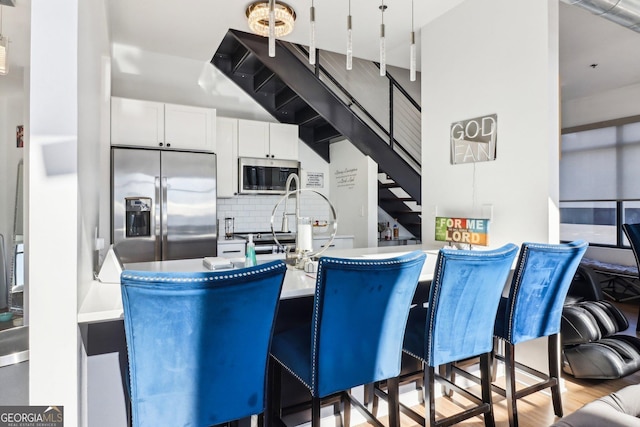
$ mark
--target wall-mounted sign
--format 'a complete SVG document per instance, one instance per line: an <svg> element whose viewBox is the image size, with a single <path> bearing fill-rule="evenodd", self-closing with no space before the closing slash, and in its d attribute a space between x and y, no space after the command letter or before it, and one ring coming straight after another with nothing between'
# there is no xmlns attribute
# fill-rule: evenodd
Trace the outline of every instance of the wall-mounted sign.
<svg viewBox="0 0 640 427"><path fill-rule="evenodd" d="M496 160L497 121L497 114L493 114L452 123L450 131L451 149L451 164L458 164L491 161Z"/></svg>
<svg viewBox="0 0 640 427"><path fill-rule="evenodd" d="M306 188L324 188L324 173L318 172L307 172L307 179Z"/></svg>
<svg viewBox="0 0 640 427"><path fill-rule="evenodd" d="M336 185L337 187L348 188L353 188L356 182L356 178L358 174L358 168L345 168L343 169L337 170L334 172Z"/></svg>
<svg viewBox="0 0 640 427"><path fill-rule="evenodd" d="M487 246L489 241L488 235L489 229L489 219L458 218L444 217L436 217L435 238L436 241L443 241L455 243L463 243L473 245L478 245Z"/></svg>

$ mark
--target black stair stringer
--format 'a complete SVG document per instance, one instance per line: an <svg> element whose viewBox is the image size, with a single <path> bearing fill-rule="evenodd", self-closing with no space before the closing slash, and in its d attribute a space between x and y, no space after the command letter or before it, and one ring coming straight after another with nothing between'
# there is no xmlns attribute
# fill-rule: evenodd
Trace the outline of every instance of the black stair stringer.
<svg viewBox="0 0 640 427"><path fill-rule="evenodd" d="M363 153L369 156L407 193L420 204L421 200L421 176L403 159L376 133L365 123L316 77L312 71L304 64L285 46L283 41L276 40L276 57L269 57L267 44L263 37L231 29L227 32L227 37L231 36L262 62L269 69L324 119ZM259 94L252 91L252 83L240 86L251 95L268 110L266 100L261 100ZM215 55L211 62L218 67ZM313 148L313 142L305 141Z"/></svg>

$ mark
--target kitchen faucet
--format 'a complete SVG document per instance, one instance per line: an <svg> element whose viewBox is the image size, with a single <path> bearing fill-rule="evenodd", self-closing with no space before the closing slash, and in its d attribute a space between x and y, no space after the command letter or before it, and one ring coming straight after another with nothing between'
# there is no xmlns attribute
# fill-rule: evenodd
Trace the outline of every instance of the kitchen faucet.
<svg viewBox="0 0 640 427"><path fill-rule="evenodd" d="M297 220L300 216L300 201L299 194L295 194L296 203L295 208L295 213L287 213L287 202L289 197L291 182L295 181L296 186L296 190L300 189L300 181L298 175L292 172L288 177L285 186L286 195L285 201L282 222L282 232L289 232L288 220L287 215L295 215ZM297 221L296 224L297 227Z"/></svg>

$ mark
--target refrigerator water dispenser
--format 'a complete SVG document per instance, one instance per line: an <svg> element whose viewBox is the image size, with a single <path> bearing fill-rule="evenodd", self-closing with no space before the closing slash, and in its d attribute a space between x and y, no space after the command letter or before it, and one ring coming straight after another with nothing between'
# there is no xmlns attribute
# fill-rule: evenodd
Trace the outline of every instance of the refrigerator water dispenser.
<svg viewBox="0 0 640 427"><path fill-rule="evenodd" d="M126 237L147 237L151 236L151 198L141 197L125 197L126 223Z"/></svg>

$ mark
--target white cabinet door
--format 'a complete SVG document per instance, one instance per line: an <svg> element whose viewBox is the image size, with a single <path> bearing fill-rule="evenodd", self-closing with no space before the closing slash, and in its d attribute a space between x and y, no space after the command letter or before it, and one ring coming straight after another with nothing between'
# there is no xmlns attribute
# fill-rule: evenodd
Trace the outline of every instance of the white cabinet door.
<svg viewBox="0 0 640 427"><path fill-rule="evenodd" d="M328 249L349 249L353 248L354 242L353 237L344 237L336 236L331 244ZM329 241L329 237L314 237L312 246L314 251L318 250Z"/></svg>
<svg viewBox="0 0 640 427"><path fill-rule="evenodd" d="M111 145L118 145L142 146L155 147L162 147L164 143L164 104L156 102L138 100L115 97L111 98Z"/></svg>
<svg viewBox="0 0 640 427"><path fill-rule="evenodd" d="M214 151L216 118L215 109L169 104L165 104L165 120L164 124L165 142L165 148L205 151L210 152Z"/></svg>
<svg viewBox="0 0 640 427"><path fill-rule="evenodd" d="M216 136L217 174L217 196L220 198L231 198L238 192L238 156L237 152L238 132L238 119L225 118L217 117Z"/></svg>
<svg viewBox="0 0 640 427"><path fill-rule="evenodd" d="M298 160L298 127L299 126L281 123L269 123L269 135L270 147L269 149L271 158L280 159Z"/></svg>
<svg viewBox="0 0 640 427"><path fill-rule="evenodd" d="M262 158L269 157L269 123L265 122L245 120L240 119L238 122L238 157L245 157Z"/></svg>

